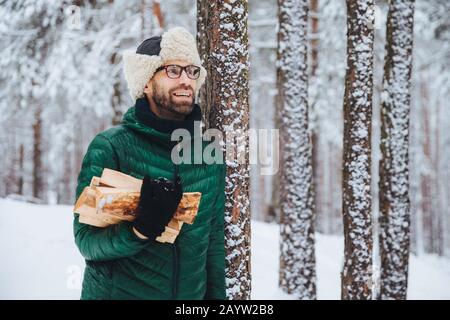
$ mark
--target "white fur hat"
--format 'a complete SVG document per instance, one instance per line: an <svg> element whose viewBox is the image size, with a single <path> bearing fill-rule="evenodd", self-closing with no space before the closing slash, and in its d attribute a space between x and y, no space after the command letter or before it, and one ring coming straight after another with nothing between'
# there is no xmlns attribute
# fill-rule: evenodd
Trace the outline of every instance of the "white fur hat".
<svg viewBox="0 0 450 320"><path fill-rule="evenodd" d="M206 69L202 66L195 39L192 34L182 27L176 27L167 31L160 37L153 37L144 41L135 52L128 50L123 53L124 71L125 78L133 101L144 96L144 89L146 84L153 76L157 68L163 65L166 61L173 60L183 60L187 62L201 67L199 78L196 81L196 96L206 77Z"/></svg>

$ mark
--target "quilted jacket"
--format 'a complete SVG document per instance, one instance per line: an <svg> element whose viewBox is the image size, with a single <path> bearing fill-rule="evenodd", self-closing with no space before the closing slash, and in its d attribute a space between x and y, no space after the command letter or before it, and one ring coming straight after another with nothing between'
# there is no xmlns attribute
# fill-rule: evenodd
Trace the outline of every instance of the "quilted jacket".
<svg viewBox="0 0 450 320"><path fill-rule="evenodd" d="M121 124L99 134L92 141L83 160L82 167L78 177L76 199L90 182L93 176L100 176L104 168L110 168L138 178L145 176L173 178L177 166L184 192L201 192L202 195L196 220L192 225L184 224L174 244L160 243L153 240L142 240L135 235L130 222L124 222L104 228L100 228L80 223L78 214L74 214L74 232L75 242L86 261L81 299L225 299L224 207L225 166L221 164L191 163L183 163L175 165L171 159L171 150L176 142L171 141L171 131L177 127L183 127L192 133L192 120L201 120L200 108L196 105L193 112L186 121L180 122L159 119L151 112L145 99L138 99L135 106L131 107L126 113Z"/></svg>

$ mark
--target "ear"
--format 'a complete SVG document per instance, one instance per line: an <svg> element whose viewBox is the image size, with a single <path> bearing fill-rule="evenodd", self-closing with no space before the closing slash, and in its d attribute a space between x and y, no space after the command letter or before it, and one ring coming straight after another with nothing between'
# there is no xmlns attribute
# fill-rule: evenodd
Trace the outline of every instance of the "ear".
<svg viewBox="0 0 450 320"><path fill-rule="evenodd" d="M151 82L152 80L150 79L145 86L144 91L144 93L150 96L154 95L153 94L152 84Z"/></svg>

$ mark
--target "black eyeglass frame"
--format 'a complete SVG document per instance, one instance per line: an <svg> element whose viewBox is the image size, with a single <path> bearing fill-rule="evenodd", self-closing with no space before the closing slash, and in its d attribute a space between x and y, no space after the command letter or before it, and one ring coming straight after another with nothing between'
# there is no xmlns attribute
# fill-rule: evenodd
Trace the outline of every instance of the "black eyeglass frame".
<svg viewBox="0 0 450 320"><path fill-rule="evenodd" d="M200 67L193 65L182 66L174 64L170 64L170 65L161 66L155 70L155 73L160 71L165 70L166 72L167 77L171 79L177 79L181 77L183 71L184 71L189 79L196 80L199 78L200 74ZM180 72L179 72L178 76L174 77L169 76L169 74L167 70L169 67L173 67L174 66L180 68ZM198 77L191 77L188 72L188 68L194 68L198 71L197 76Z"/></svg>

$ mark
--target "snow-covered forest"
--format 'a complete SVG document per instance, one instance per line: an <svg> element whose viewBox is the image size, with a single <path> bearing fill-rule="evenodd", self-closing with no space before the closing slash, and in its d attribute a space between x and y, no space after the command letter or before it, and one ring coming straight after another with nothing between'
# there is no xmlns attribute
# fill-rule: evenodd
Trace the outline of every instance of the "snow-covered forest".
<svg viewBox="0 0 450 320"><path fill-rule="evenodd" d="M450 11L449 0L303 0L228 0L221 6L218 1L172 0L159 1L145 0L21 0L0 2L0 153L3 157L0 173L0 198L49 205L74 205L78 173L88 145L97 133L119 123L125 111L134 104L129 95L122 70L122 52L174 26L183 26L198 36L200 48L203 40L216 34L201 26L208 14L216 14L221 23L229 10L239 34L226 33L220 25L222 37L214 40L228 44L235 41L236 55L228 54L228 62L219 68L212 58L215 48L202 49L209 76L222 86L233 85L234 93L200 94L200 100L206 120L212 126L222 128L231 123L242 123L241 129L280 129L280 162L277 174L261 175L260 164L229 168L227 191L230 211L241 210L237 224L242 232L229 233L230 243L240 243L238 236L246 237L241 246L228 246L228 255L238 252L246 263L230 262L228 294L230 298L250 298L251 281L249 261L245 259L251 252L250 220L268 223L280 225L280 253L274 251L273 260L280 261L280 288L296 298L317 299L314 256L323 257L314 238L344 236L345 244L341 249L344 256L341 299L406 298L409 253L416 259L432 254L445 259L450 258ZM230 96L236 109L217 115L209 108ZM225 74L230 62L243 62L239 80L231 84L233 70ZM0 201L0 212L14 206ZM351 258L365 261L355 268ZM243 283L232 283L239 277Z"/></svg>

